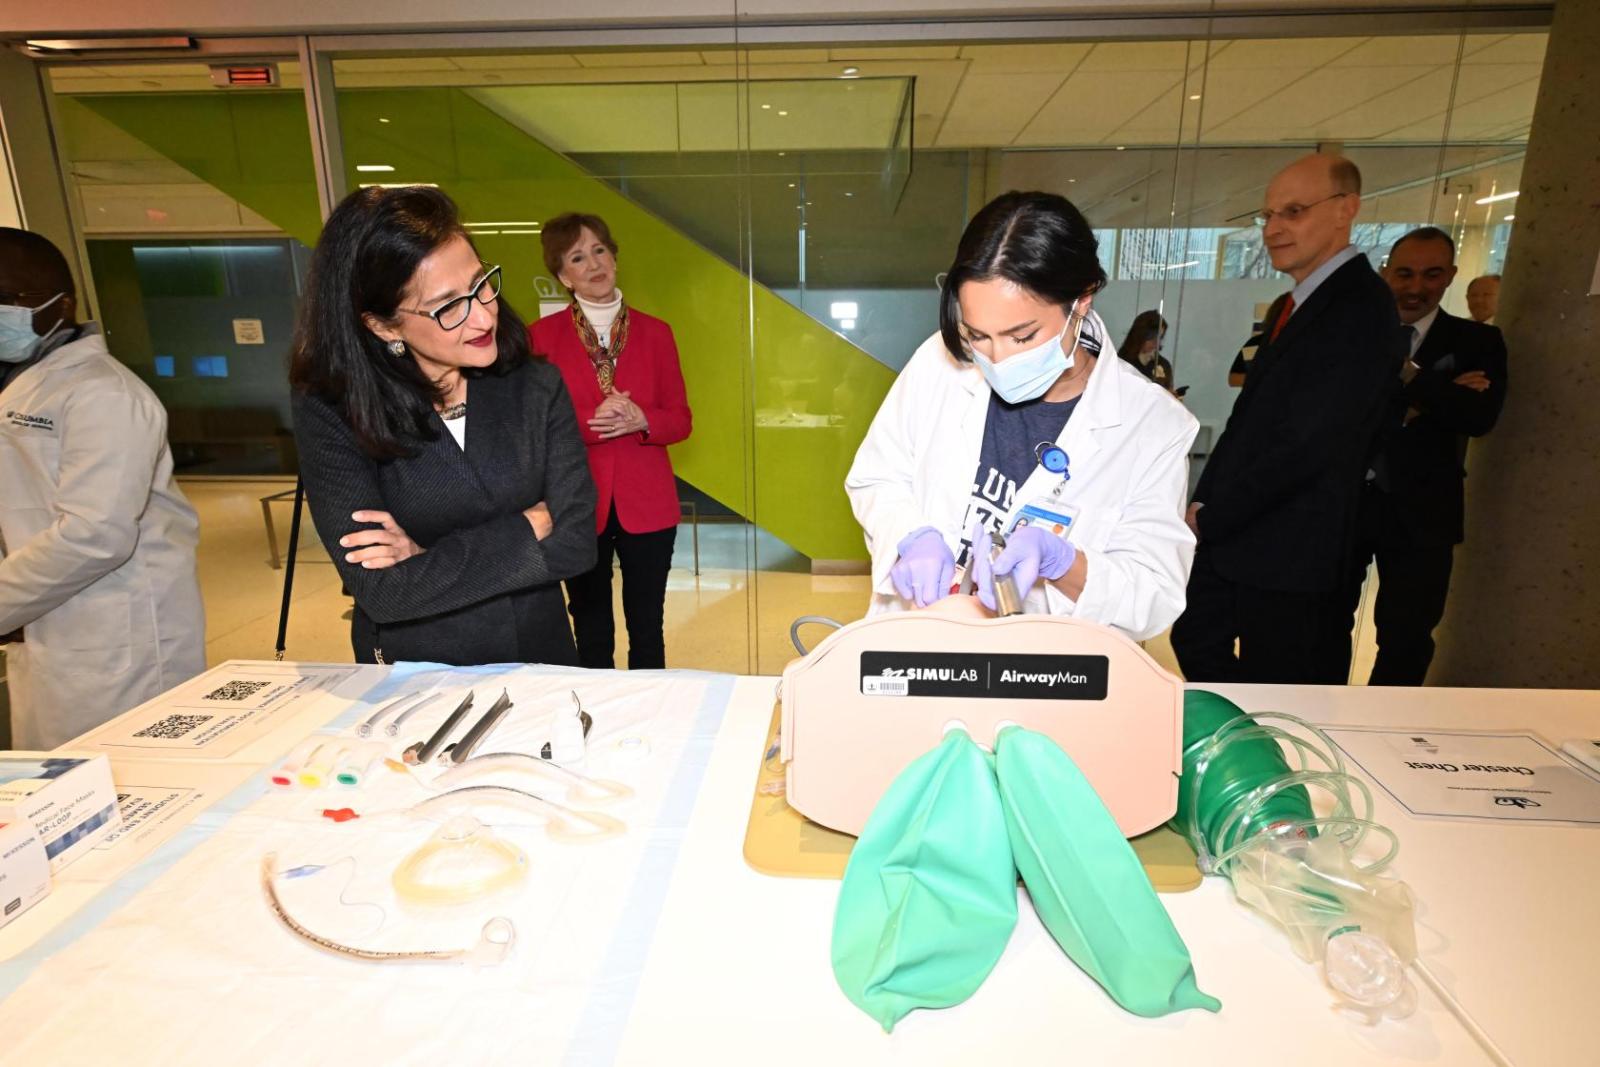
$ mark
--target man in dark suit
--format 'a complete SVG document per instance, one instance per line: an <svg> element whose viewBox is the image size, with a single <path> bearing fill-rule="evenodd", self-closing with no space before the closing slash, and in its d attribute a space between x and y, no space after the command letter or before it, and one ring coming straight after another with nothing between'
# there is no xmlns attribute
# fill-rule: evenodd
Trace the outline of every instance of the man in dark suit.
<svg viewBox="0 0 1600 1067"><path fill-rule="evenodd" d="M1363 496L1347 601L1351 616L1357 608L1368 563L1376 557L1379 580L1374 612L1378 649L1370 685L1422 685L1434 652L1433 632L1444 612L1455 546L1463 541L1465 439L1486 434L1494 425L1505 400L1507 353L1499 328L1450 315L1440 308L1440 301L1456 274L1454 241L1444 231L1430 226L1408 232L1394 244L1382 274L1393 292L1410 344L1410 354L1401 371L1405 416L1373 466Z"/></svg>
<svg viewBox="0 0 1600 1067"><path fill-rule="evenodd" d="M1360 207L1360 171L1337 155L1311 155L1291 164L1272 179L1258 222L1274 267L1290 275L1296 285L1254 361L1220 441L1209 458L1186 517L1198 540L1185 611L1172 630L1172 646L1188 680L1342 684L1348 675L1349 645L1345 597L1359 493L1382 427L1392 417L1405 348L1393 297L1365 258L1350 245L1351 227Z"/></svg>

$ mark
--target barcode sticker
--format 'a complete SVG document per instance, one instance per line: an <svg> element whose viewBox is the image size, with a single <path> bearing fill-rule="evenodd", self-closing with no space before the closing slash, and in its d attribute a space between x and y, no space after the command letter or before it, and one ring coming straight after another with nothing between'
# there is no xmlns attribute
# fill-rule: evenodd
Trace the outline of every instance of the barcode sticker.
<svg viewBox="0 0 1600 1067"><path fill-rule="evenodd" d="M899 697L908 696L910 691L910 680L902 677L862 676L862 691L864 695L875 696L894 696Z"/></svg>

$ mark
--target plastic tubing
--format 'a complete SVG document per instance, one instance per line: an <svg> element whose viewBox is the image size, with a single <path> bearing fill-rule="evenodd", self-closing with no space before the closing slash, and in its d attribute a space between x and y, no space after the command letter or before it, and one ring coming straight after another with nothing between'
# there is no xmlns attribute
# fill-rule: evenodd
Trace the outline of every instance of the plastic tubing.
<svg viewBox="0 0 1600 1067"><path fill-rule="evenodd" d="M262 856L260 879L269 908L279 923L301 940L322 951L341 958L373 962L464 962L485 965L498 964L504 960L515 940L515 928L510 919L503 917L492 918L483 926L478 942L472 946L458 949L389 951L368 949L347 945L315 933L302 925L287 913L276 891L276 853L270 852Z"/></svg>
<svg viewBox="0 0 1600 1067"><path fill-rule="evenodd" d="M1238 898L1282 923L1301 958L1321 960L1324 979L1347 1003L1367 1012L1401 1017L1415 1008L1415 995L1405 977L1406 962L1415 955L1410 896L1399 882L1399 895L1364 881L1390 864L1400 851L1394 831L1372 820L1373 796L1366 782L1348 772L1336 744L1318 727L1283 713L1248 714L1215 694L1191 691L1185 698L1185 725L1178 815L1171 822L1194 846L1203 872L1228 876ZM1366 930L1341 895L1347 888L1378 917L1372 930ZM1356 852L1372 838L1388 845L1376 859L1359 863ZM1305 866L1316 847L1334 850L1326 870ZM1311 793L1325 794L1332 804L1320 815L1312 808ZM1342 917L1345 923L1318 932L1319 922L1336 923ZM1277 723L1293 724L1299 730L1290 732Z"/></svg>
<svg viewBox="0 0 1600 1067"><path fill-rule="evenodd" d="M1309 836L1321 832L1320 826L1338 827L1342 846L1352 851L1360 845L1371 826L1372 797L1366 783L1348 773L1337 747L1319 727L1280 712L1247 715L1235 708L1236 715L1205 734L1192 736L1184 750L1179 819L1174 822L1195 847L1205 871L1221 871L1222 858L1237 855L1242 845L1263 833L1281 832L1288 825ZM1312 810L1307 786L1318 788L1333 797L1333 812L1319 819ZM1374 872L1391 861L1397 849L1390 833L1390 853L1366 868ZM1274 722L1292 723L1313 740L1282 728ZM1282 751L1285 744L1294 752L1300 767L1293 767Z"/></svg>
<svg viewBox="0 0 1600 1067"><path fill-rule="evenodd" d="M1285 833L1326 833L1331 830L1339 830L1362 835L1374 834L1384 838L1390 843L1384 855L1366 865L1356 864L1357 869L1366 873L1376 873L1388 865L1399 852L1398 837L1389 827L1369 820L1327 817L1293 821L1282 824L1276 829ZM1256 843L1256 838L1250 838L1233 847L1216 858L1216 869L1223 871L1234 858Z"/></svg>
<svg viewBox="0 0 1600 1067"><path fill-rule="evenodd" d="M494 773L521 773L548 780L555 779L561 782L565 801L601 805L618 802L632 796L632 790L624 784L609 780L591 778L534 756L513 752L500 752L480 755L468 759L433 779L434 788L453 788Z"/></svg>
<svg viewBox="0 0 1600 1067"><path fill-rule="evenodd" d="M415 904L446 905L469 902L519 883L527 875L528 863L526 854L514 845L495 836L474 819L466 817L457 824L448 824L403 861L392 874L391 883L400 900ZM437 881L420 877L423 867L436 856L468 853L489 854L500 863L492 873L475 878L452 881Z"/></svg>
<svg viewBox="0 0 1600 1067"><path fill-rule="evenodd" d="M796 618L791 624L789 631L789 636L792 644L800 655L807 655L809 650L800 639L799 632L803 626L812 624L828 626L830 629L837 630L842 628L844 624L839 621L826 616L814 615L803 615Z"/></svg>
<svg viewBox="0 0 1600 1067"><path fill-rule="evenodd" d="M1216 855L1213 862L1217 869L1225 869L1225 862L1256 838L1293 833L1299 836L1317 836L1332 830L1342 847L1351 855L1362 844L1370 827L1377 825L1370 820L1372 804L1370 791L1365 783L1346 774L1312 771L1299 771L1274 779L1236 801L1217 826L1214 836L1216 843L1230 843ZM1320 816L1310 813L1300 818L1266 817L1262 815L1275 796L1290 790L1301 790L1312 787L1328 792L1335 804L1329 814ZM1390 852L1362 868L1374 874L1395 857L1392 848Z"/></svg>
<svg viewBox="0 0 1600 1067"><path fill-rule="evenodd" d="M405 810L405 815L430 817L442 811L455 812L471 808L475 802L507 802L542 817L547 835L555 839L580 843L591 843L619 835L626 830L625 823L601 813L576 810L523 790L497 785L469 785L430 797ZM589 829L581 829L574 824L585 824Z"/></svg>
<svg viewBox="0 0 1600 1067"><path fill-rule="evenodd" d="M405 709L391 722L384 727L384 732L391 737L397 736L401 727L413 716L422 709L430 705L444 694L436 692L425 697L415 704Z"/></svg>
<svg viewBox="0 0 1600 1067"><path fill-rule="evenodd" d="M370 736L377 723L394 708L414 698L416 694L407 694L380 707L357 726L357 736L364 739Z"/></svg>

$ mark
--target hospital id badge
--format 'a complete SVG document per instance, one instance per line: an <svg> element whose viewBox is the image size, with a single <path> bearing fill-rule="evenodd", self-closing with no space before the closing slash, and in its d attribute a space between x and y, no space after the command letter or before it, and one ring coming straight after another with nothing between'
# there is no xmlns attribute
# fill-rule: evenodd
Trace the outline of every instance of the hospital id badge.
<svg viewBox="0 0 1600 1067"><path fill-rule="evenodd" d="M1014 511L1003 530L1004 535L1008 537L1017 529L1024 526L1038 526L1053 534L1066 540L1071 540L1072 529L1078 512L1074 506L1051 500L1048 504L1036 502L1027 504Z"/></svg>

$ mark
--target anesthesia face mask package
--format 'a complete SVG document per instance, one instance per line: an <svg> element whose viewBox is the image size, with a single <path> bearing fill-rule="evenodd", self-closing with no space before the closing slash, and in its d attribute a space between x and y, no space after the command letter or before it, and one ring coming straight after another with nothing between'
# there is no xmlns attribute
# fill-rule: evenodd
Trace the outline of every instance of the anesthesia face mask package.
<svg viewBox="0 0 1600 1067"><path fill-rule="evenodd" d="M0 752L0 821L14 818L31 823L43 845L53 874L89 850L121 822L109 760L103 753L58 751L44 752Z"/></svg>
<svg viewBox="0 0 1600 1067"><path fill-rule="evenodd" d="M47 895L50 887L49 864L42 845L31 823L24 819L0 821L0 928L4 926Z"/></svg>

